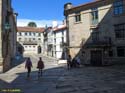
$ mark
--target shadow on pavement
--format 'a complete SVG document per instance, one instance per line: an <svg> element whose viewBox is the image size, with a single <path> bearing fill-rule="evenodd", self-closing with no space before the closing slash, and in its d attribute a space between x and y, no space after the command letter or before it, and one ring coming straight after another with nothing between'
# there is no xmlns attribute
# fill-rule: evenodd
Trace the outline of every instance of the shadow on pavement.
<svg viewBox="0 0 125 93"><path fill-rule="evenodd" d="M38 78L38 71L36 70L37 71L32 71L30 77L31 78L27 78L27 72L20 73L16 73L14 76L13 74L11 75L12 74L8 75L6 74L0 75L1 79L0 80L0 93L45 93L45 90L46 92L48 88L52 89L50 88L55 85L57 82L59 77L64 73L61 72L65 69L62 69L65 67L54 67L56 68L44 69L43 72L43 76L40 78ZM44 92L41 92L42 91Z"/></svg>
<svg viewBox="0 0 125 93"><path fill-rule="evenodd" d="M63 66L46 69L43 70L43 76L40 78L38 78L38 70L32 71L31 76L28 80L27 78L27 74L26 72L20 73L16 73L15 75L11 74L9 75L5 74L0 76L1 77L0 82L0 93L56 93L54 89L56 89L56 85L60 82L61 86L58 86L59 90L60 89L66 86L70 85L74 87L75 86L79 85L82 91L88 90L87 91L91 90L92 91L96 90L97 92L91 92L92 93L125 93L123 92L116 92L117 91L118 91L120 87L122 89L119 91L123 91L124 90L125 80L125 74L124 76L125 70L125 65L112 65L114 66L102 67L90 67L74 68L70 70L68 70ZM98 92L98 91L102 91L104 88L105 89L104 91L111 91L113 92ZM61 76L62 80L62 81L59 81ZM89 93L87 92L79 92L82 93ZM63 82L64 77L65 79ZM103 89L101 90L100 90L100 88ZM68 84L68 85L65 84L69 83ZM89 89L90 88L92 89Z"/></svg>

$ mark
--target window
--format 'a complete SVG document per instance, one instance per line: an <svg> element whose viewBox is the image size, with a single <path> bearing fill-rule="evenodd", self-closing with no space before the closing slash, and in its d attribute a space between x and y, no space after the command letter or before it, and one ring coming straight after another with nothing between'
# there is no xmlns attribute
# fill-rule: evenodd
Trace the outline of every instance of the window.
<svg viewBox="0 0 125 93"><path fill-rule="evenodd" d="M113 50L108 51L109 53L109 57L113 57Z"/></svg>
<svg viewBox="0 0 125 93"><path fill-rule="evenodd" d="M41 38L38 38L38 40L41 40Z"/></svg>
<svg viewBox="0 0 125 93"><path fill-rule="evenodd" d="M41 36L41 33L38 33L38 36Z"/></svg>
<svg viewBox="0 0 125 93"><path fill-rule="evenodd" d="M62 37L62 43L64 43L64 37Z"/></svg>
<svg viewBox="0 0 125 93"><path fill-rule="evenodd" d="M55 44L56 43L56 39L54 39Z"/></svg>
<svg viewBox="0 0 125 93"><path fill-rule="evenodd" d="M27 35L27 32L25 32L25 35Z"/></svg>
<svg viewBox="0 0 125 93"><path fill-rule="evenodd" d="M31 42L31 38L29 38L29 42Z"/></svg>
<svg viewBox="0 0 125 93"><path fill-rule="evenodd" d="M114 15L122 14L123 12L123 0L115 0L114 5Z"/></svg>
<svg viewBox="0 0 125 93"><path fill-rule="evenodd" d="M125 47L117 47L117 56L120 57L125 57Z"/></svg>
<svg viewBox="0 0 125 93"><path fill-rule="evenodd" d="M20 41L23 39L19 38L19 42Z"/></svg>
<svg viewBox="0 0 125 93"><path fill-rule="evenodd" d="M23 39L26 41L27 41L27 38Z"/></svg>
<svg viewBox="0 0 125 93"><path fill-rule="evenodd" d="M75 18L75 22L80 22L81 20L81 14L80 13L76 13Z"/></svg>
<svg viewBox="0 0 125 93"><path fill-rule="evenodd" d="M98 8L92 8L91 16L92 18L92 25L94 25L98 23Z"/></svg>
<svg viewBox="0 0 125 93"><path fill-rule="evenodd" d="M29 32L30 37L31 36L31 32Z"/></svg>
<svg viewBox="0 0 125 93"><path fill-rule="evenodd" d="M124 24L120 24L114 25L115 34L116 38L120 38L118 39L123 38L125 38L125 22Z"/></svg>
<svg viewBox="0 0 125 93"><path fill-rule="evenodd" d="M33 34L35 37L35 32Z"/></svg>
<svg viewBox="0 0 125 93"><path fill-rule="evenodd" d="M23 33L19 32L19 36L22 36L22 34Z"/></svg>
<svg viewBox="0 0 125 93"><path fill-rule="evenodd" d="M99 32L92 32L92 41L94 42L98 42L99 40Z"/></svg>

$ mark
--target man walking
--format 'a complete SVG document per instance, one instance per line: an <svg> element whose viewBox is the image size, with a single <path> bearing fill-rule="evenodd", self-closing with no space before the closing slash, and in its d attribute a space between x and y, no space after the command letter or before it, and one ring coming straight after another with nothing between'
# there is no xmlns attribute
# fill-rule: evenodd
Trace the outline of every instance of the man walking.
<svg viewBox="0 0 125 93"><path fill-rule="evenodd" d="M38 75L38 79L41 75L42 77L42 71L44 67L44 64L42 58L40 56L37 66L38 70L39 68Z"/></svg>

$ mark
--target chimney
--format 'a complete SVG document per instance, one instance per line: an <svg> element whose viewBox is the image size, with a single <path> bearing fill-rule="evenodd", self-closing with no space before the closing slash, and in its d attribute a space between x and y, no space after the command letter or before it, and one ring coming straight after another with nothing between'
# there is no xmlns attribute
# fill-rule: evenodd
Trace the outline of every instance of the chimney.
<svg viewBox="0 0 125 93"><path fill-rule="evenodd" d="M72 8L73 7L72 3L68 2L70 3L66 3L64 6L64 10L67 10Z"/></svg>

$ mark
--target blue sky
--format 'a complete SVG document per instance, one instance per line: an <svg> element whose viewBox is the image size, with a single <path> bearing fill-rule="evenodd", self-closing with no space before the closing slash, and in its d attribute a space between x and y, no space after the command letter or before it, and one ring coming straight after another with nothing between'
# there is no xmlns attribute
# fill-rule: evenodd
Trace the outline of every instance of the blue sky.
<svg viewBox="0 0 125 93"><path fill-rule="evenodd" d="M12 0L12 5L14 9L14 11L18 13L19 14L17 18L18 18L18 25L27 25L25 24L29 21L34 21L40 26L44 26L42 25L46 24L50 25L52 21L52 20L56 20L57 21L61 24L61 22L64 18L63 13L64 8L63 8L65 3L70 2L75 6L81 4L86 3L94 0Z"/></svg>

